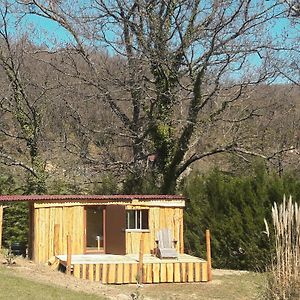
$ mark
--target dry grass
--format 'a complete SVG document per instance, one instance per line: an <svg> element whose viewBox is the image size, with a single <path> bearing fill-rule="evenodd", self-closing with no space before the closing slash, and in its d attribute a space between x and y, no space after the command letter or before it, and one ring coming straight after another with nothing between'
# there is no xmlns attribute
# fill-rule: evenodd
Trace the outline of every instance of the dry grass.
<svg viewBox="0 0 300 300"><path fill-rule="evenodd" d="M241 273L232 271L232 274L226 273L223 275L213 275L213 282L203 283L168 284L144 285L140 292L144 299L150 300L214 300L218 299L227 300L257 300L259 293L259 287L262 281L262 274L250 272L246 273ZM121 287L125 289L129 287Z"/></svg>
<svg viewBox="0 0 300 300"><path fill-rule="evenodd" d="M48 300L56 299L65 300L71 299L76 300L97 300L95 299L103 300L108 298L96 295L90 295L83 292L79 292L75 291L51 284L51 282L46 283L41 283L23 278L19 276L15 276L14 272L6 268L0 267L0 299L7 300L5 299L32 300L41 300L39 299Z"/></svg>
<svg viewBox="0 0 300 300"><path fill-rule="evenodd" d="M16 258L16 265L10 266L0 264L0 287L3 292L0 293L0 299L96 299L132 300L131 295L137 291L137 285L102 285L98 282L92 282L66 275L51 269L47 266L37 265L29 261L22 258ZM228 300L256 300L258 296L258 292L263 280L263 274L242 271L222 270L213 270L213 281L208 283L162 284L146 284L139 288L140 299L149 300L182 300L180 299L209 300L221 299Z"/></svg>
<svg viewBox="0 0 300 300"><path fill-rule="evenodd" d="M300 209L297 203L293 203L291 196L288 201L284 196L283 203L278 207L275 202L272 211L272 215L274 231L275 247L275 256L272 261L268 277L267 278L266 288L262 297L269 300L300 300L300 216ZM266 220L265 223L268 236L270 236L270 232Z"/></svg>

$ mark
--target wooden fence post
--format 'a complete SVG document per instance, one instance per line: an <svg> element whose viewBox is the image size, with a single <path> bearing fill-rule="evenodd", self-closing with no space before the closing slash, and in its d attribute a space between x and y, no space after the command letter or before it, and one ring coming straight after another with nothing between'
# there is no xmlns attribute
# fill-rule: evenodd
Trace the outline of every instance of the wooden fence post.
<svg viewBox="0 0 300 300"><path fill-rule="evenodd" d="M141 233L140 246L139 253L139 257L138 270L137 279L138 283L143 283L143 264L144 248L144 233Z"/></svg>
<svg viewBox="0 0 300 300"><path fill-rule="evenodd" d="M54 243L53 247L54 245L53 253L54 251L54 256L57 256L58 255L60 250L59 247L59 238L60 238L59 236L60 226L59 224L55 224L54 227Z"/></svg>
<svg viewBox="0 0 300 300"><path fill-rule="evenodd" d="M207 260L207 269L208 281L211 281L212 279L212 272L211 255L211 244L210 231L208 228L206 231L206 244Z"/></svg>
<svg viewBox="0 0 300 300"><path fill-rule="evenodd" d="M71 258L72 254L71 249L71 236L69 235L67 235L67 263L66 272L69 276L71 273Z"/></svg>
<svg viewBox="0 0 300 300"><path fill-rule="evenodd" d="M2 229L3 225L3 207L4 206L0 205L0 251L2 247L2 231L3 227Z"/></svg>

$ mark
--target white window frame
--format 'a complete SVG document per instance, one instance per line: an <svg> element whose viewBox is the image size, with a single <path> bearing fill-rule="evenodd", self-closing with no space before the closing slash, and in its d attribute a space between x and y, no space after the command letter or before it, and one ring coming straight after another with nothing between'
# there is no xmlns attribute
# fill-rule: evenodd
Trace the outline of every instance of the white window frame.
<svg viewBox="0 0 300 300"><path fill-rule="evenodd" d="M127 223L126 226L126 231L135 232L149 232L149 224L148 225L148 229L142 229L143 220L142 219L143 214L142 211L144 210L140 209L133 209L131 210L126 210ZM134 228L129 228L130 226L130 221L129 214L131 213L134 212ZM148 214L148 219L149 217L149 210L147 210ZM139 225L138 222L138 218L139 220ZM138 217L139 214L139 219ZM149 222L149 220L147 221Z"/></svg>

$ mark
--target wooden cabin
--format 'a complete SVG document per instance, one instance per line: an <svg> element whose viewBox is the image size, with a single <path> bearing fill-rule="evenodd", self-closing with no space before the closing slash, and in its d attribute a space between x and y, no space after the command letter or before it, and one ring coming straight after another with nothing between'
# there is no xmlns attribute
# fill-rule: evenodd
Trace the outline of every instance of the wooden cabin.
<svg viewBox="0 0 300 300"><path fill-rule="evenodd" d="M154 252L156 245L155 241L157 232L162 228L169 228L177 242L176 247L179 253L184 253L183 238L183 209L185 205L184 197L172 195L115 195L111 196L91 195L31 195L27 196L0 196L0 201L28 201L30 214L29 255L36 262L46 262L56 254L67 254L67 235L71 235L72 243L71 254L103 253L125 255L139 252L139 243L142 232L145 237L145 254L149 254Z"/></svg>
<svg viewBox="0 0 300 300"><path fill-rule="evenodd" d="M144 245L143 253L150 258L155 254L157 234L160 230L166 228L170 230L172 237L175 242L176 250L180 255L184 255L183 226L183 210L185 206L185 197L178 195L31 195L17 196L0 196L0 205L7 202L26 201L29 205L30 224L29 229L28 256L37 263L45 263L54 257L67 254L67 239L72 239L69 245L72 256L105 254L116 255L134 255L139 253L141 236L143 235ZM192 261L188 260L193 266L193 281L206 281L205 273L199 280L194 280L197 272ZM199 275L201 268L206 268L206 262L202 261L202 265L198 260L193 262L199 264ZM86 278L82 270L79 277ZM156 261L160 268L162 261ZM81 262L82 266L81 270L86 266ZM183 282L188 280L186 276L186 280L179 280ZM156 274L151 271L151 276ZM74 270L76 270L75 261Z"/></svg>

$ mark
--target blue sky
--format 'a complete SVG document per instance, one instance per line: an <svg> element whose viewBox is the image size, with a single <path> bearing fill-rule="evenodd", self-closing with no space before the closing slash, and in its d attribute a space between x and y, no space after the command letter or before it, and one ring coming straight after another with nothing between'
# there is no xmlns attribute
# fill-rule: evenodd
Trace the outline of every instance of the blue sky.
<svg viewBox="0 0 300 300"><path fill-rule="evenodd" d="M23 17L20 25L19 30L21 29L21 32L25 32L29 28L34 27L38 32L33 40L37 43L45 43L49 44L48 37L54 38L58 41L62 43L69 42L72 38L69 33L55 22L42 17L37 16L32 14L30 14ZM275 38L279 34L285 29L288 29L289 33L294 37L294 29L287 18L282 18L275 21L274 26L270 27L270 31ZM270 5L274 4L274 0L270 1ZM259 0L257 1L263 1Z"/></svg>
<svg viewBox="0 0 300 300"><path fill-rule="evenodd" d="M21 33L26 33L29 28L34 28L35 32L34 37L31 36L32 41L38 44L45 44L50 47L55 45L54 39L57 42L64 44L72 41L72 36L61 26L55 22L51 20L38 16L31 14L32 15L27 15L23 17L21 22L18 27L21 29Z"/></svg>
<svg viewBox="0 0 300 300"><path fill-rule="evenodd" d="M46 45L50 48L56 47L57 45L61 46L65 44L72 43L73 38L64 28L59 25L54 21L41 17L31 14L30 14L23 17L18 30L20 34L25 33L31 28L34 28L35 32L34 35L29 35L32 41L38 44L42 44ZM284 17L274 21L273 26L270 26L269 31L274 38L274 39L278 40L280 46L280 35L285 31L291 40L295 38L295 36L299 35L298 28L294 27L288 18ZM259 67L262 61L260 57L256 54L254 54L249 57L249 62L254 68ZM237 75L231 74L235 77L241 75L235 74ZM288 40L285 42L285 46L287 46ZM286 53L282 54L286 56Z"/></svg>

